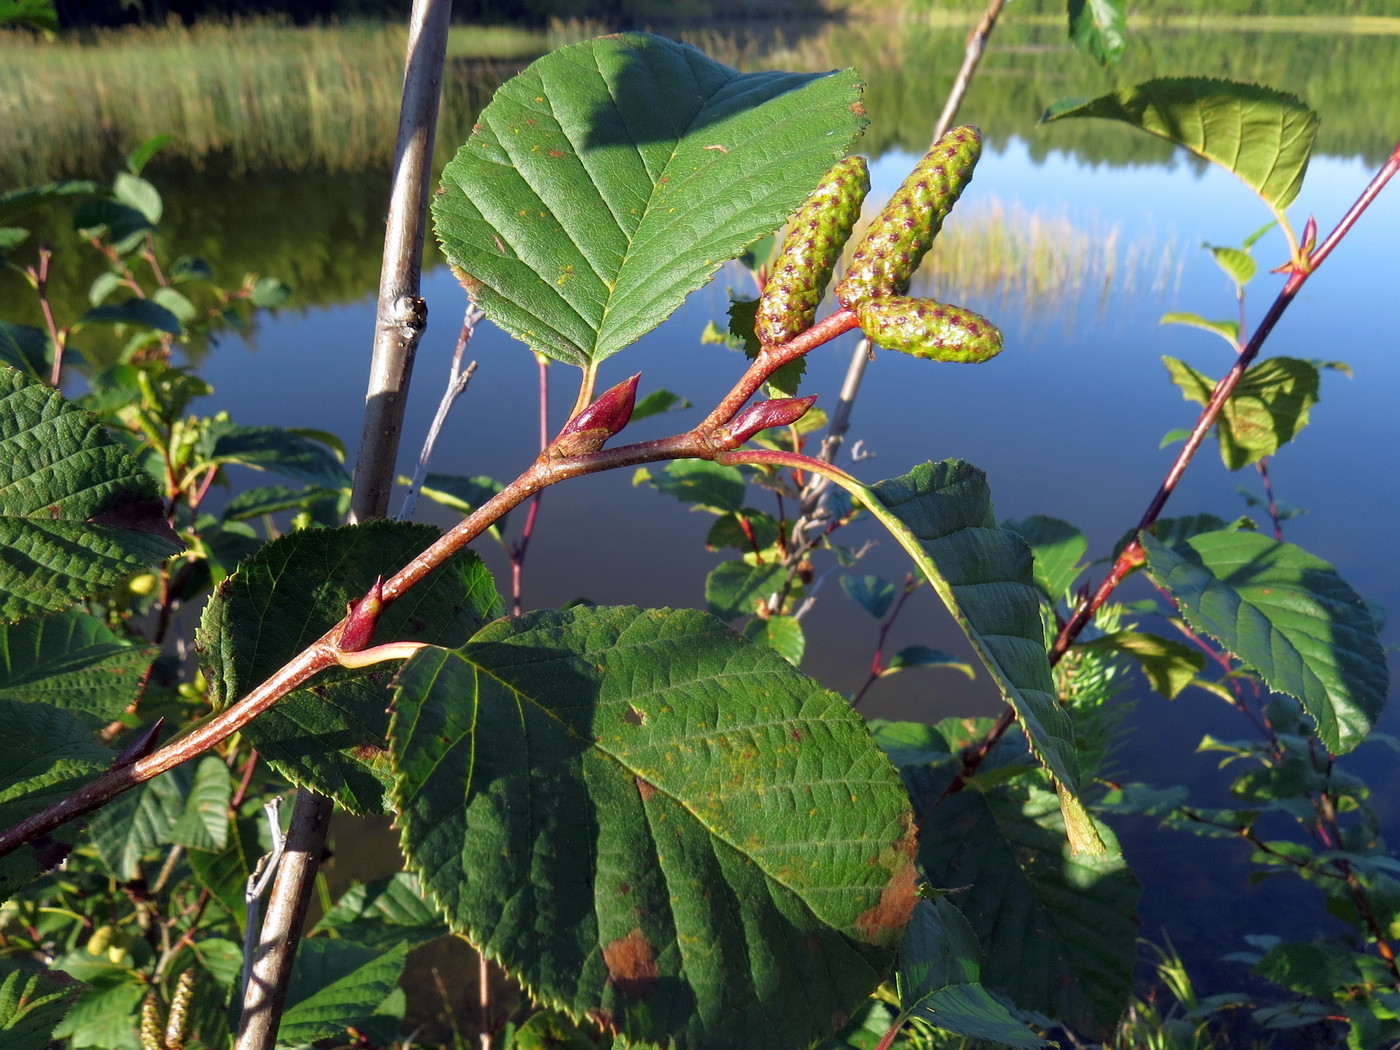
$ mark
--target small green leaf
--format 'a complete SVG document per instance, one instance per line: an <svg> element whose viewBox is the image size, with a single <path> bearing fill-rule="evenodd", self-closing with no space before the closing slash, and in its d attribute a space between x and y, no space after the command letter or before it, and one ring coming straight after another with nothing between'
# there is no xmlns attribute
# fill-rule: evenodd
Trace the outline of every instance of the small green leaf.
<svg viewBox="0 0 1400 1050"><path fill-rule="evenodd" d="M89 303L94 307L100 305L113 292L123 286L121 275L114 271L108 270L98 274L89 287L88 296Z"/></svg>
<svg viewBox="0 0 1400 1050"><path fill-rule="evenodd" d="M263 309L274 309L285 305L290 299L292 293L290 287L280 280L272 277L261 277L255 282L250 294L249 300L253 306Z"/></svg>
<svg viewBox="0 0 1400 1050"><path fill-rule="evenodd" d="M269 470L309 484L338 488L349 486L349 476L338 457L321 442L308 438L293 430L270 426L236 426L225 418L212 421L200 439L199 453L208 464L237 464L261 470Z"/></svg>
<svg viewBox="0 0 1400 1050"><path fill-rule="evenodd" d="M191 766L185 765L143 783L112 800L99 811L89 825L89 836L110 873L123 881L135 879L140 873L139 865L146 855L171 842L170 834L184 810L185 796L193 779Z"/></svg>
<svg viewBox="0 0 1400 1050"><path fill-rule="evenodd" d="M1030 546L1034 560L1033 571L1036 582L1052 603L1065 599L1085 567L1081 561L1087 551L1088 540L1077 527L1063 520L1035 514L1024 519L1005 521L1002 527L1018 534Z"/></svg>
<svg viewBox="0 0 1400 1050"><path fill-rule="evenodd" d="M717 513L742 512L746 486L743 473L736 467L726 466L705 460L677 460L668 464L661 476L654 479L655 486L659 491L673 496L684 503L695 503L698 508Z"/></svg>
<svg viewBox="0 0 1400 1050"><path fill-rule="evenodd" d="M301 942L286 993L286 1007L277 1032L279 1045L305 1046L318 1040L344 1035L346 1028L365 1021L397 985L406 960L407 944L401 943L387 949L325 938L308 938Z"/></svg>
<svg viewBox="0 0 1400 1050"><path fill-rule="evenodd" d="M961 671L970 679L976 679L975 671L971 664L953 654L921 645L913 645L900 649L890 661L883 674L890 674L903 669L920 667L929 668L944 668Z"/></svg>
<svg viewBox="0 0 1400 1050"><path fill-rule="evenodd" d="M742 641L713 619L691 611L577 608L495 621L459 651L421 651L400 671L391 732L398 817L405 854L450 924L519 979L539 1002L579 1018L604 1016L629 1042L670 1042L678 1050L739 1050L764 1031L767 1047L800 1047L830 1032L833 1015L850 1013L879 982L917 897L908 795L848 703L800 674L770 648Z"/></svg>
<svg viewBox="0 0 1400 1050"><path fill-rule="evenodd" d="M691 402L677 394L665 389L658 389L649 393L635 405L629 422L634 423L649 416L691 408Z"/></svg>
<svg viewBox="0 0 1400 1050"><path fill-rule="evenodd" d="M1351 750L1367 736L1384 706L1389 686L1389 669L1367 607L1330 565L1295 546L1248 532L1221 531L1200 534L1175 547L1166 547L1149 535L1142 536L1150 576L1171 594L1190 627L1211 637L1260 674L1271 689L1293 696L1317 725L1319 738L1332 753Z"/></svg>
<svg viewBox="0 0 1400 1050"><path fill-rule="evenodd" d="M1259 362L1247 371L1223 406L1215 428L1223 462L1229 470L1238 470L1276 452L1281 446L1294 439L1309 420L1310 408L1319 398L1319 376L1317 366L1310 362L1286 357L1272 357ZM1174 358L1164 357L1163 361L1186 399L1204 405L1208 403L1216 382Z"/></svg>
<svg viewBox="0 0 1400 1050"><path fill-rule="evenodd" d="M352 886L316 925L313 931L384 949L403 943L412 948L446 935L449 931L442 918L427 902L418 879L410 872L398 872L369 883Z"/></svg>
<svg viewBox="0 0 1400 1050"><path fill-rule="evenodd" d="M16 217L37 208L44 207L67 198L87 196L100 192L96 183L88 180L64 180L37 186L0 193L0 224L8 224Z"/></svg>
<svg viewBox="0 0 1400 1050"><path fill-rule="evenodd" d="M7 453L0 461L0 619L16 619L67 606L76 599L96 594L128 575L179 550L181 545L164 520L154 480L118 442L109 437L95 418L64 400L57 392L15 370L0 367L0 439L5 440Z"/></svg>
<svg viewBox="0 0 1400 1050"><path fill-rule="evenodd" d="M168 310L183 324L187 324L196 319L197 315L196 307L185 295L171 287L156 288L151 297L152 301Z"/></svg>
<svg viewBox="0 0 1400 1050"><path fill-rule="evenodd" d="M873 617L878 620L884 617L894 600L896 593L894 585L883 579L875 576L856 577L847 575L841 577L840 584L846 595L867 611Z"/></svg>
<svg viewBox="0 0 1400 1050"><path fill-rule="evenodd" d="M135 325L177 335L183 334L183 327L179 319L171 310L148 298L132 297L120 303L97 306L89 310L78 319L77 325L94 324Z"/></svg>
<svg viewBox="0 0 1400 1050"><path fill-rule="evenodd" d="M39 619L28 619L12 625L0 625L0 699L44 703L91 716L94 721L106 722L118 717L140 693L156 650L136 645L112 632L102 621L78 609L70 609Z"/></svg>
<svg viewBox="0 0 1400 1050"><path fill-rule="evenodd" d="M230 824L229 808L233 792L233 782L228 768L218 756L206 755L196 765L191 786L183 812L169 833L171 842L194 849L209 851L223 850L228 845Z"/></svg>
<svg viewBox="0 0 1400 1050"><path fill-rule="evenodd" d="M1159 324L1180 324L1200 328L1218 335L1225 340L1234 348L1239 349L1239 322L1235 320L1208 320L1195 313L1173 311L1163 314Z"/></svg>
<svg viewBox="0 0 1400 1050"><path fill-rule="evenodd" d="M951 749L947 740L936 727L922 723L896 722L879 719L870 719L868 725L874 739L897 768L909 765L922 766L941 761L950 755Z"/></svg>
<svg viewBox="0 0 1400 1050"><path fill-rule="evenodd" d="M5 254L21 244L31 235L25 228L0 226L0 260L3 260Z"/></svg>
<svg viewBox="0 0 1400 1050"><path fill-rule="evenodd" d="M1320 118L1295 96L1258 85L1203 78L1161 78L1109 93L1091 101L1066 100L1050 107L1042 121L1093 116L1118 120L1178 144L1234 173L1276 211L1284 210L1298 195Z"/></svg>
<svg viewBox="0 0 1400 1050"><path fill-rule="evenodd" d="M146 139L127 155L126 162L128 170L133 176L139 176L146 165L155 155L162 148L173 140L173 135L166 133L161 133Z"/></svg>
<svg viewBox="0 0 1400 1050"><path fill-rule="evenodd" d="M493 478L485 476L468 477L433 473L428 473L420 489L422 496L456 511L463 516L467 516L503 489L502 483ZM503 514L491 526L490 531L497 537L505 530L508 515Z"/></svg>
<svg viewBox="0 0 1400 1050"><path fill-rule="evenodd" d="M1010 1047L1035 1048L1047 1043L1011 1014L980 982L981 949L973 929L954 904L946 898L919 901L901 944L896 986L902 1011L957 1035Z"/></svg>
<svg viewBox="0 0 1400 1050"><path fill-rule="evenodd" d="M795 667L800 666L805 650L805 636L800 621L789 615L775 615L765 618L755 617L744 626L744 636L752 641L769 646Z"/></svg>
<svg viewBox="0 0 1400 1050"><path fill-rule="evenodd" d="M40 328L0 321L0 363L24 373L29 378L47 382L53 359L53 345L49 340L49 333Z"/></svg>
<svg viewBox="0 0 1400 1050"><path fill-rule="evenodd" d="M265 486L241 492L226 504L221 516L223 521L244 521L288 510L303 510L320 501L339 498L340 490L316 486L295 489L285 486Z"/></svg>
<svg viewBox="0 0 1400 1050"><path fill-rule="evenodd" d="M443 193L433 199L434 221L445 252L472 295L493 322L545 355L586 368L631 344L675 310L686 296L760 237L774 231L846 149L863 124L859 84L853 71L819 74L739 73L682 44L643 34L619 34L566 47L544 56L500 88L478 118L477 130L443 171Z"/></svg>
<svg viewBox="0 0 1400 1050"><path fill-rule="evenodd" d="M122 172L115 177L112 194L117 201L139 212L153 228L159 223L163 213L163 204L158 190L149 182L134 174Z"/></svg>
<svg viewBox="0 0 1400 1050"><path fill-rule="evenodd" d="M1119 651L1126 653L1135 659L1148 679L1152 689L1168 699L1173 699L1187 686L1191 684L1204 667L1205 657L1203 653L1183 643L1148 633L1124 630L1112 633L1090 641L1078 643L1076 649Z"/></svg>
<svg viewBox="0 0 1400 1050"><path fill-rule="evenodd" d="M1232 247L1206 245L1216 263L1235 285L1237 294L1242 294L1244 286L1248 284L1257 273L1257 265L1252 257L1246 251Z"/></svg>
<svg viewBox="0 0 1400 1050"><path fill-rule="evenodd" d="M739 513L727 512L718 516L706 536L705 545L708 550L718 550L728 547L738 549L746 554L766 551L775 544L778 533L778 523L771 516L749 508L743 508Z"/></svg>
<svg viewBox="0 0 1400 1050"><path fill-rule="evenodd" d="M208 281L213 279L213 272L208 262L202 258L190 256L181 256L172 263L169 276L171 281L175 283L182 283L190 281Z"/></svg>
<svg viewBox="0 0 1400 1050"><path fill-rule="evenodd" d="M779 563L771 562L761 565L750 565L741 561L723 562L708 574L705 585L705 594L708 612L726 622L744 615L756 615L760 606L766 607L770 597L780 590L787 576L787 570Z"/></svg>
<svg viewBox="0 0 1400 1050"><path fill-rule="evenodd" d="M138 247L153 229L152 224L140 210L114 200L98 197L93 197L82 201L73 211L73 228L80 236L105 238L120 255L125 255Z"/></svg>
<svg viewBox="0 0 1400 1050"><path fill-rule="evenodd" d="M60 1039L67 1038L69 1046L100 1048L104 1050L140 1050L137 1038L140 1004L150 987L133 972L113 975L102 983L94 983L81 993L53 1034Z"/></svg>
<svg viewBox="0 0 1400 1050"><path fill-rule="evenodd" d="M1077 49L1105 67L1115 64L1127 48L1127 21L1124 0L1069 0L1067 10L1069 22L1069 38Z"/></svg>

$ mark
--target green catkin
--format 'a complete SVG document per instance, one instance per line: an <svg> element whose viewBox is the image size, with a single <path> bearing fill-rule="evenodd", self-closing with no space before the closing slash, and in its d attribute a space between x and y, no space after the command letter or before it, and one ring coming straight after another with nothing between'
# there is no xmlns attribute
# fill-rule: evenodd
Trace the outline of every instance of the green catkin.
<svg viewBox="0 0 1400 1050"><path fill-rule="evenodd" d="M860 216L862 204L870 188L866 158L857 156L844 159L832 168L794 216L757 309L755 331L762 346L784 343L810 326L842 250Z"/></svg>
<svg viewBox="0 0 1400 1050"><path fill-rule="evenodd" d="M878 346L932 360L968 363L980 363L998 354L1003 348L1001 331L988 320L975 312L925 299L891 296L862 301L856 308L861 328L869 339Z"/></svg>
<svg viewBox="0 0 1400 1050"><path fill-rule="evenodd" d="M970 178L981 151L981 130L971 125L953 128L942 137L905 180L877 217L872 221L834 292L844 307L854 309L867 298L902 294Z"/></svg>

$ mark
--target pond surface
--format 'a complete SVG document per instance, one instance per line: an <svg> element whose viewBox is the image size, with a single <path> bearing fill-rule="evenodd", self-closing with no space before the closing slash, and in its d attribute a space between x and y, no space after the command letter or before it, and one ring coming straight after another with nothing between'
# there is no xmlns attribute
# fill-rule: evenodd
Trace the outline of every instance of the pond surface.
<svg viewBox="0 0 1400 1050"><path fill-rule="evenodd" d="M1121 245L1112 276L1030 297L939 289L939 295L987 314L1004 328L1007 351L982 367L936 365L881 352L867 372L849 434L869 456L851 468L867 481L903 473L924 459L963 458L987 470L1000 519L1046 514L1074 522L1090 537L1090 557L1103 558L1140 515L1175 452L1160 439L1197 415L1168 381L1160 357L1171 354L1216 377L1229 367L1233 351L1206 332L1157 323L1166 310L1235 317L1233 288L1200 244L1238 244L1270 216L1233 177L1186 162L1123 128L1033 124L1052 90L1085 94L1083 60L1062 54L1053 34L1010 28L993 49L961 119L984 124L989 146L949 228L1000 214L1053 218ZM239 423L324 428L356 444L367 367L385 181L377 162L361 171L297 171L285 165L234 175L212 158L153 165L149 175L166 190L175 234L236 274L241 266L285 277L303 296L295 307L259 320L253 339L226 339L201 364L216 393L202 410L228 409ZM1400 241L1400 191L1392 187L1305 288L1268 345L1265 353L1348 363L1355 378L1327 371L1311 427L1270 468L1279 499L1308 513L1285 522L1285 537L1332 563L1365 598L1393 612L1384 640L1400 643L1400 503L1396 251ZM588 478L547 492L526 568L525 601L535 607L570 601L704 607L703 580L719 557L702 549L710 520L620 474ZM1349 105L1338 65L1390 77L1400 66L1395 40L1341 38L1298 41L1231 33L1230 40L1164 40L1157 62L1175 45L1179 72L1268 78L1322 109L1324 134L1293 216L1297 228L1312 213L1325 233L1360 191L1400 130L1400 94L1369 94L1371 111L1335 122L1323 99ZM1248 932L1292 933L1279 916L1298 908L1311 926L1318 901L1272 884L1246 889L1243 853L1130 823L1121 828L1130 861L1145 882L1142 935L1156 940L1164 928L1211 992L1239 982L1243 968L1216 962ZM891 191L911 166L936 107L964 34L906 27L883 38L850 30L851 62L875 75L868 96L874 196ZM537 371L531 354L487 324L469 348L480 368L440 440L434 471L510 478L534 457ZM725 317L725 286L745 279L730 271L690 299L674 319L604 366L603 386L640 370L643 393L661 386L689 398L695 409L642 421L627 433L639 440L683 429L699 418L742 372L741 356L698 339L707 321ZM1247 737L1248 727L1204 692L1169 703L1142 692L1119 764L1126 779L1199 784L1202 804L1218 804L1213 762L1191 754L1203 733ZM853 690L865 679L877 627L830 578L808 620L806 670L835 690ZM419 353L400 468L408 473L445 379L466 298L444 265L425 274L431 326ZM995 712L999 703L986 679L932 671L901 674L876 685L865 706L868 714L919 720ZM1257 473L1227 473L1208 442L1166 513L1267 516L1246 506L1237 489L1260 492ZM900 619L886 651L914 643L967 652L941 606L924 590ZM1400 788L1389 750L1372 744L1348 762L1369 779L1395 839ZM832 409L855 339L850 335L812 355L803 389ZM843 36L833 29L788 44L768 65L839 53ZM857 571L899 581L907 570L902 554L887 540L872 549ZM550 369L554 429L573 400L576 372L558 364ZM1250 323L1262 316L1282 278L1263 275L1250 288L1244 310ZM1254 248L1262 271L1286 258L1276 232ZM419 515L446 525L451 519L422 503ZM1148 596L1140 580L1122 591L1127 600Z"/></svg>

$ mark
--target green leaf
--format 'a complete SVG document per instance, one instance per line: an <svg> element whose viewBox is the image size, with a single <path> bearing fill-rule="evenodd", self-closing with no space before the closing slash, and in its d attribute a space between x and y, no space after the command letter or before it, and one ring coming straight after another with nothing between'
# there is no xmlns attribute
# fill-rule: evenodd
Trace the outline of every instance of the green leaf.
<svg viewBox="0 0 1400 1050"><path fill-rule="evenodd" d="M191 869L200 886L210 891L213 896L229 913L240 930L246 925L246 901L245 896L247 881L265 851L259 836L265 829L262 814L255 816L239 818L234 824L233 833L224 849L217 851L193 850L186 855Z"/></svg>
<svg viewBox="0 0 1400 1050"><path fill-rule="evenodd" d="M33 187L26 187L0 194L0 225L7 225L16 217L37 208L44 207L71 197L89 196L100 192L96 183L89 180L63 180Z"/></svg>
<svg viewBox="0 0 1400 1050"><path fill-rule="evenodd" d="M1180 324L1199 328L1218 335L1229 343L1232 348L1239 349L1239 322L1235 320L1208 320L1195 313L1172 311L1162 315L1159 324ZM1167 358L1163 360L1171 361L1173 359Z"/></svg>
<svg viewBox="0 0 1400 1050"><path fill-rule="evenodd" d="M156 650L139 646L114 634L103 622L75 608L40 619L25 620L12 625L0 625L0 699L45 703L72 711L80 711L104 722L115 719L139 695Z"/></svg>
<svg viewBox="0 0 1400 1050"><path fill-rule="evenodd" d="M491 320L542 354L587 368L633 342L660 323L725 262L783 223L863 127L859 82L852 70L825 74L739 73L684 45L646 34L618 34L567 47L541 58L499 89L478 118L477 130L443 171L443 192L432 200L437 233L460 278Z"/></svg>
<svg viewBox="0 0 1400 1050"><path fill-rule="evenodd" d="M467 477L433 473L428 473L420 489L422 496L452 509L464 516L468 515L503 489L502 483L488 476ZM489 529L497 538L505 528L508 515L503 514Z"/></svg>
<svg viewBox="0 0 1400 1050"><path fill-rule="evenodd" d="M920 864L934 886L959 889L953 899L973 928L985 954L981 974L982 984L1008 996L1020 1009L1033 1010L1090 1036L1101 1033L1118 1021L1130 994L1138 933L1135 912L1141 888L1124 861L1107 826L1098 826L1109 851L1097 856L1070 853L1054 794L1021 781L981 790L969 788L943 796L947 772L905 768L912 798L937 800L920 806Z"/></svg>
<svg viewBox="0 0 1400 1050"><path fill-rule="evenodd" d="M947 898L919 901L901 944L896 986L902 1011L940 1028L966 1037L1012 1047L1034 1048L1047 1043L1011 1014L980 982L981 952L976 935L967 920Z"/></svg>
<svg viewBox="0 0 1400 1050"><path fill-rule="evenodd" d="M1248 532L1217 531L1198 535L1171 549L1144 535L1148 574L1171 594L1192 630L1208 634L1261 676L1270 688L1297 698L1316 724L1321 741L1333 753L1351 750L1366 737L1384 707L1389 685L1389 669L1371 617L1364 603L1329 564L1297 547Z"/></svg>
<svg viewBox="0 0 1400 1050"><path fill-rule="evenodd" d="M36 327L11 324L0 320L0 363L18 370L33 379L46 382L51 370L52 346L47 332Z"/></svg>
<svg viewBox="0 0 1400 1050"><path fill-rule="evenodd" d="M387 949L398 943L405 943L410 949L445 935L449 932L441 917L425 900L418 879L410 872L399 872L372 882L351 887L316 925L313 931L326 933L361 944Z"/></svg>
<svg viewBox="0 0 1400 1050"><path fill-rule="evenodd" d="M162 148L173 140L173 136L167 133L161 133L146 139L127 155L126 162L128 170L133 176L139 176L146 165L155 155Z"/></svg>
<svg viewBox="0 0 1400 1050"><path fill-rule="evenodd" d="M951 752L948 741L938 729L924 723L894 722L881 719L870 719L868 726L876 742L886 753L896 767L911 765L921 766L947 758Z"/></svg>
<svg viewBox="0 0 1400 1050"><path fill-rule="evenodd" d="M0 224L0 260L3 260L4 254L10 251L24 242L30 235L28 230L17 227L7 227Z"/></svg>
<svg viewBox="0 0 1400 1050"><path fill-rule="evenodd" d="M16 969L7 973L0 985L0 1039L7 1050L47 1050L55 1028L64 1017L78 991L70 986L56 987L53 978Z"/></svg>
<svg viewBox="0 0 1400 1050"><path fill-rule="evenodd" d="M1069 832L1076 849L1102 849L1095 830L1078 798L1078 762L1070 719L1055 698L1029 547L1016 533L996 527L985 473L963 461L922 464L909 474L875 484L866 504L915 560L970 641L1007 702L1013 706L1035 754L1057 782Z"/></svg>
<svg viewBox="0 0 1400 1050"><path fill-rule="evenodd" d="M735 548L747 554L766 551L775 544L778 534L778 522L769 515L745 506L740 512L726 512L717 517L706 536L705 545L707 550L717 550L729 547Z"/></svg>
<svg viewBox="0 0 1400 1050"><path fill-rule="evenodd" d="M746 485L743 473L738 468L714 463L706 460L677 460L668 464L661 476L653 479L656 489L686 503L694 503L699 508L717 513L742 512Z"/></svg>
<svg viewBox="0 0 1400 1050"><path fill-rule="evenodd" d="M89 825L89 836L110 873L122 881L138 878L141 860L149 853L172 842L171 833L185 808L185 798L193 778L191 767L185 765L145 782L117 797L102 808Z"/></svg>
<svg viewBox="0 0 1400 1050"><path fill-rule="evenodd" d="M1257 273L1257 264L1247 251L1227 246L1207 246L1216 263L1235 285L1237 294L1242 294L1244 286L1248 284Z"/></svg>
<svg viewBox="0 0 1400 1050"><path fill-rule="evenodd" d="M658 389L651 392L635 404L629 423L634 423L649 416L691 408L691 402L683 397L666 389Z"/></svg>
<svg viewBox="0 0 1400 1050"><path fill-rule="evenodd" d="M849 1013L875 987L915 903L914 833L904 788L848 703L797 672L773 650L736 639L719 622L695 612L578 608L496 621L458 652L421 651L399 673L392 732L396 800L405 854L452 925L519 979L541 1003L615 1027L628 1040L719 1050L752 1046L755 1031L773 1048L800 1047L829 1032L834 1014Z"/></svg>
<svg viewBox="0 0 1400 1050"><path fill-rule="evenodd" d="M1205 657L1203 653L1183 643L1148 633L1125 630L1112 633L1090 641L1077 643L1075 649L1118 651L1126 653L1134 658L1148 679L1152 689L1168 699L1173 699L1194 680L1204 667Z"/></svg>
<svg viewBox="0 0 1400 1050"><path fill-rule="evenodd" d="M292 293L290 287L280 280L272 277L261 277L255 282L248 299L254 307L265 309L274 309L283 306L290 300Z"/></svg>
<svg viewBox="0 0 1400 1050"><path fill-rule="evenodd" d="M105 197L92 197L79 203L73 213L73 228L80 236L105 238L120 255L125 255L140 246L147 235L153 231L153 226L141 211L126 204Z"/></svg>
<svg viewBox="0 0 1400 1050"><path fill-rule="evenodd" d="M1070 590L1084 569L1081 560L1087 551L1089 541L1077 527L1063 520L1035 514L1024 519L1005 521L1002 527L1018 534L1030 546L1034 560L1033 571L1035 580L1052 604L1068 597Z"/></svg>
<svg viewBox="0 0 1400 1050"><path fill-rule="evenodd" d="M89 725L67 712L46 705L0 700L0 827L8 828L58 801L107 768L116 755L94 742ZM0 898L9 899L20 886L62 861L72 836L68 829L61 829L51 838L26 844L0 860Z"/></svg>
<svg viewBox="0 0 1400 1050"><path fill-rule="evenodd" d="M795 667L800 666L805 650L805 637L800 621L792 615L774 615L766 618L755 617L745 625L743 635L751 641L769 646Z"/></svg>
<svg viewBox="0 0 1400 1050"><path fill-rule="evenodd" d="M159 192L152 184L137 175L126 172L121 172L116 175L113 185L113 196L119 202L139 212L152 227L158 224L163 214L163 206Z"/></svg>
<svg viewBox="0 0 1400 1050"><path fill-rule="evenodd" d="M141 1050L138 1038L140 1004L150 987L134 973L114 973L102 982L95 982L82 992L54 1033L55 1038L72 1040L67 1045L74 1047L93 1047L102 1050Z"/></svg>
<svg viewBox="0 0 1400 1050"><path fill-rule="evenodd" d="M108 436L95 418L65 401L58 393L8 368L0 369L0 438L5 441L6 455L0 458L0 619L11 620L59 608L109 587L127 575L172 554L182 546L164 521L154 480L120 444Z"/></svg>
<svg viewBox="0 0 1400 1050"><path fill-rule="evenodd" d="M931 668L938 667L961 671L970 679L976 679L975 671L971 664L953 654L921 645L913 645L901 649L893 657L883 674L890 674L906 668L924 667Z"/></svg>
<svg viewBox="0 0 1400 1050"><path fill-rule="evenodd" d="M1067 100L1051 106L1042 121L1093 116L1118 120L1178 144L1235 174L1276 211L1284 210L1298 195L1320 118L1295 96L1259 85L1204 78L1160 78L1110 93L1090 101Z"/></svg>
<svg viewBox="0 0 1400 1050"><path fill-rule="evenodd" d="M846 595L858 604L877 620L882 619L888 611L896 593L894 585L883 579L875 576L853 577L855 576L841 576L841 586Z"/></svg>
<svg viewBox="0 0 1400 1050"><path fill-rule="evenodd" d="M339 459L324 443L307 437L293 430L270 426L238 426L222 417L211 422L201 438L198 452L209 464L237 464L261 470L269 470L309 484L338 488L349 486L349 476Z"/></svg>
<svg viewBox="0 0 1400 1050"><path fill-rule="evenodd" d="M244 695L341 619L349 604L366 595L378 576L389 577L437 538L438 530L431 526L377 521L354 527L297 531L266 544L219 587L204 613L197 636L212 701L221 709ZM289 780L327 795L354 812L380 812L389 776L385 751L388 724L386 687L395 665L386 663L364 672L336 670L323 673L306 688L295 691L244 729L244 734ZM463 552L383 611L374 642L401 640L458 645L486 621L500 615L503 606L489 574L473 552Z"/></svg>
<svg viewBox="0 0 1400 1050"><path fill-rule="evenodd" d="M171 264L169 276L172 283L180 283L197 280L204 281L209 281L213 279L213 271L208 262L202 258L191 256L181 256Z"/></svg>
<svg viewBox="0 0 1400 1050"><path fill-rule="evenodd" d="M264 486L244 491L228 501L221 515L222 521L245 521L288 510L305 510L316 502L338 498L340 490L318 486L295 489L285 486Z"/></svg>
<svg viewBox="0 0 1400 1050"><path fill-rule="evenodd" d="M78 319L77 325L95 324L136 325L176 335L182 334L184 329L178 317L172 311L149 298L133 297L120 303L100 305L90 309Z"/></svg>
<svg viewBox="0 0 1400 1050"><path fill-rule="evenodd" d="M707 575L705 586L707 609L713 615L727 622L745 615L757 615L761 606L766 608L770 597L780 590L788 572L781 564L773 562L760 565L750 565L742 561L728 561L720 564Z"/></svg>
<svg viewBox="0 0 1400 1050"><path fill-rule="evenodd" d="M1123 0L1069 0L1067 7L1069 23L1069 38L1077 49L1105 67L1115 64L1126 50L1127 19Z"/></svg>
<svg viewBox="0 0 1400 1050"><path fill-rule="evenodd" d="M169 832L170 842L190 848L207 851L222 851L228 845L230 824L230 804L233 792L232 776L223 761L214 755L205 755L196 766L183 812Z"/></svg>
<svg viewBox="0 0 1400 1050"><path fill-rule="evenodd" d="M1216 427L1223 462L1228 469L1237 470L1277 451L1279 447L1294 439L1309 420L1310 407L1318 401L1319 377L1317 366L1310 362L1286 357L1273 357L1261 361L1246 372L1222 408ZM1186 399L1204 405L1208 402L1216 383L1189 366L1170 357L1163 357L1168 369Z"/></svg>
<svg viewBox="0 0 1400 1050"><path fill-rule="evenodd" d="M396 987L406 961L407 945L402 943L388 949L323 938L308 938L300 944L287 991L287 1005L278 1030L278 1045L304 1046L321 1039L344 1034L346 1028L367 1019L375 1009Z"/></svg>
<svg viewBox="0 0 1400 1050"><path fill-rule="evenodd" d="M195 320L198 315L198 311L192 302L182 293L171 287L156 288L151 297L152 301L165 308L180 321L182 325L187 324Z"/></svg>

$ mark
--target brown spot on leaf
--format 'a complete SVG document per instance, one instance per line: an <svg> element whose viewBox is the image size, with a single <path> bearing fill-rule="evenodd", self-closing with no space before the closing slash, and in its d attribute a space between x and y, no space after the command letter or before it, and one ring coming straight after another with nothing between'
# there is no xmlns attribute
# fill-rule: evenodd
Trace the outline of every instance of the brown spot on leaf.
<svg viewBox="0 0 1400 1050"><path fill-rule="evenodd" d="M640 775L636 775L635 780L642 801L646 802L656 794L657 790L655 786Z"/></svg>
<svg viewBox="0 0 1400 1050"><path fill-rule="evenodd" d="M790 731L790 737L795 741L800 741L803 739L803 735L800 730L794 729Z"/></svg>
<svg viewBox="0 0 1400 1050"><path fill-rule="evenodd" d="M603 947L603 955L610 981L624 995L630 999L638 1000L646 997L656 985L659 974L651 944L639 927L634 927L626 936L613 941Z"/></svg>
<svg viewBox="0 0 1400 1050"><path fill-rule="evenodd" d="M623 720L630 725L639 726L645 724L645 714L629 704L623 715Z"/></svg>
<svg viewBox="0 0 1400 1050"><path fill-rule="evenodd" d="M915 861L917 850L917 834L911 812L904 815L904 833L878 860L891 869L891 879L882 892L878 903L861 914L855 922L855 932L865 941L886 947L894 947L910 918L919 897L918 887L919 877Z"/></svg>
<svg viewBox="0 0 1400 1050"><path fill-rule="evenodd" d="M387 753L386 749L373 745L360 745L351 749L351 753L354 758L362 762L372 762L385 756Z"/></svg>
<svg viewBox="0 0 1400 1050"><path fill-rule="evenodd" d="M564 156L564 152L560 150L556 149L552 149L548 151L548 155L552 158L556 158Z"/></svg>

